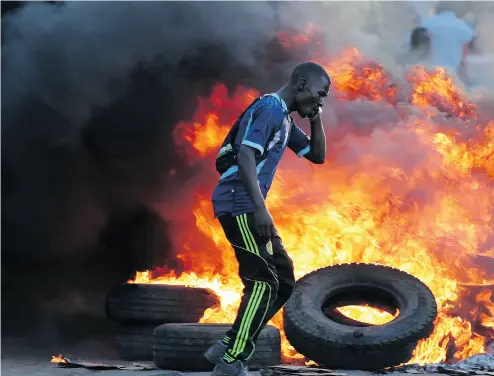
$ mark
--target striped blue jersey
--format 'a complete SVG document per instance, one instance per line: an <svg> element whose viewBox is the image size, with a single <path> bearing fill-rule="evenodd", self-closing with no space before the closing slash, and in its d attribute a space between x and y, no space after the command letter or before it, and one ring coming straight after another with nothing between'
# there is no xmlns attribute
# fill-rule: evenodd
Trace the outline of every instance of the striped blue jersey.
<svg viewBox="0 0 494 376"><path fill-rule="evenodd" d="M239 151L240 145L245 145L256 150L256 161L259 186L262 194L266 198L274 177L278 165L287 146L300 157L306 155L310 150L310 139L294 122L289 113L286 103L276 94L266 94L246 112L240 122L238 131L235 141L235 149ZM215 188L212 198L215 217L226 215L236 216L241 214L253 212L254 207L238 175L238 165L233 165L221 177Z"/></svg>

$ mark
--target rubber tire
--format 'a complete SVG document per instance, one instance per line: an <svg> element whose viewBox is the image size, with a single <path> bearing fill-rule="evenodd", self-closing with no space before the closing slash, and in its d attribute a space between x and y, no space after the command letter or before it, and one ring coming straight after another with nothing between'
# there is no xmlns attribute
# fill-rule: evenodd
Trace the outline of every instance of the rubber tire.
<svg viewBox="0 0 494 376"><path fill-rule="evenodd" d="M195 372L203 372L210 371L214 368L203 356L209 347L224 337L225 333L231 328L231 324L166 324L157 327L154 333L153 356L154 363L161 369ZM256 369L281 364L281 341L279 329L268 325L260 332L257 342L255 351L247 363L250 369Z"/></svg>
<svg viewBox="0 0 494 376"><path fill-rule="evenodd" d="M159 325L164 323L173 322L179 323L196 322L203 316L205 310L219 305L219 298L211 290L203 288L195 288L176 285L148 284L128 284L124 283L119 285L114 288L107 294L106 305L107 318L120 323L154 324Z"/></svg>
<svg viewBox="0 0 494 376"><path fill-rule="evenodd" d="M153 335L156 325L123 325L118 328L119 329L115 338L115 343L119 358L128 361L153 361L152 349L154 336Z"/></svg>
<svg viewBox="0 0 494 376"><path fill-rule="evenodd" d="M376 370L406 362L411 359L413 351L420 339L428 337L432 333L437 312L436 300L429 288L415 277L399 270L386 266L370 264L343 264L316 270L301 278L297 283L292 296L284 307L284 323L285 333L290 344L301 354L323 366L335 369L347 369ZM400 313L397 318L385 325L365 327L355 327L340 324L332 321L322 313L322 304L331 293L349 291L359 286L383 290L392 295L399 305Z"/></svg>

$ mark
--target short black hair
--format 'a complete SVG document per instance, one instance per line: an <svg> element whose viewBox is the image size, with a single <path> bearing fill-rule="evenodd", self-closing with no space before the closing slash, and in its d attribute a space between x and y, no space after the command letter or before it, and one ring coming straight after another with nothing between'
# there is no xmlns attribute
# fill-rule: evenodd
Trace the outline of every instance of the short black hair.
<svg viewBox="0 0 494 376"><path fill-rule="evenodd" d="M416 27L412 32L410 41L412 50L425 49L427 49L430 45L431 40L427 29L423 27Z"/></svg>
<svg viewBox="0 0 494 376"><path fill-rule="evenodd" d="M331 81L329 76L325 68L318 64L313 62L305 62L300 64L296 66L292 72L291 79L291 84L297 84L301 77L309 79L310 77L315 78L325 78L328 82L329 85L331 85Z"/></svg>

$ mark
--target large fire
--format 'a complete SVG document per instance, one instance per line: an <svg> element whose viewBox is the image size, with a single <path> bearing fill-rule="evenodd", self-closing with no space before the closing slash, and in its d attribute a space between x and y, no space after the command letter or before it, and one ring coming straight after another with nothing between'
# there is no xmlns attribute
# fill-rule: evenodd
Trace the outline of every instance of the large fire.
<svg viewBox="0 0 494 376"><path fill-rule="evenodd" d="M475 257L494 257L494 121L483 123L477 119L476 108L441 70L429 72L419 67L413 69L405 79L412 91L407 103L398 107L400 93L386 72L376 63L369 64L353 49L332 61L324 63L333 80L337 106L359 99L393 107L400 120L390 128L376 124L364 135L351 131L334 144L328 134L328 163L315 166L286 153L268 197L268 205L287 249L294 262L297 279L319 267L350 262L377 263L396 267L419 278L431 288L437 300L439 311L433 335L419 343L410 362L427 363L461 359L486 351L486 345L494 336L494 306L490 289L482 286L494 283L493 275L474 263ZM237 275L237 262L218 222L214 219L210 196L218 177L214 167L214 158L226 133L236 117L258 93L251 89L239 87L230 96L224 85L217 85L209 98L201 98L192 123L180 123L174 137L192 163L206 161L191 195L189 191L174 199L189 202L196 228L184 228L179 223L173 230L179 259L187 271L178 275L173 271L162 270L138 272L132 283L157 283L209 287L221 297L221 307L206 310L200 322L233 322L243 287ZM339 311L354 319L382 325L394 318L390 314L367 307L342 307ZM287 361L304 359L283 339L283 353ZM474 130L475 135L465 140L458 128ZM463 298L472 285L478 288L471 300ZM282 330L282 315L278 314L271 323ZM447 119L456 121L461 127L445 126ZM448 113L448 117L432 117L438 110ZM189 206L184 204L181 210L188 210Z"/></svg>

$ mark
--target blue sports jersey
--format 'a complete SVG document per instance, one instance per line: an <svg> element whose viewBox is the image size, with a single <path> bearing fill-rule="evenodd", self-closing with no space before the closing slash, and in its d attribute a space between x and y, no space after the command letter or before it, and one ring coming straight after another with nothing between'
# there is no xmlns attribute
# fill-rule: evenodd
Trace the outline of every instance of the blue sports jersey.
<svg viewBox="0 0 494 376"><path fill-rule="evenodd" d="M290 115L286 104L276 93L265 95L249 109L245 113L240 122L238 131L235 141L235 149L239 151L240 145L246 145L257 150L256 159L258 181L262 195L265 199L270 188L278 165L287 146L301 157L307 154L310 150L310 138L294 122ZM212 199L215 217L228 214L235 216L254 211L254 207L238 174L238 165L233 165L221 177L213 193ZM261 159L264 153L266 159Z"/></svg>

